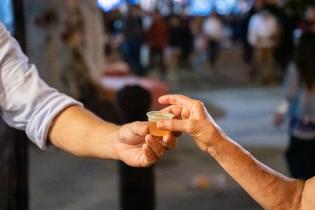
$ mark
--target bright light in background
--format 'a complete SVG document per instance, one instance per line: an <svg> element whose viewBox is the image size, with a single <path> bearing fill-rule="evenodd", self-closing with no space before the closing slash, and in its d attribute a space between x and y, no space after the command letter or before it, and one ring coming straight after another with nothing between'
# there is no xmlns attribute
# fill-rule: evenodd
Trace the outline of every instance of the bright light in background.
<svg viewBox="0 0 315 210"><path fill-rule="evenodd" d="M227 15L231 13L243 13L249 10L252 0L172 0L174 4L174 9L173 7L175 13L181 12L184 5L188 15L197 16L206 16L210 14L214 10L222 15ZM163 14L168 14L169 9L169 3L168 5L169 0L163 0L165 1L159 0L97 0L99 6L106 12L115 9L119 8L125 10L123 8L127 7L127 2L132 5L139 4L144 11L152 11L156 8L159 8Z"/></svg>
<svg viewBox="0 0 315 210"><path fill-rule="evenodd" d="M156 1L157 0L140 0L140 2L139 2L142 9L146 11L153 11L155 9Z"/></svg>
<svg viewBox="0 0 315 210"><path fill-rule="evenodd" d="M118 7L122 1L120 0L97 0L97 1L99 5L105 12L109 12L109 11Z"/></svg>
<svg viewBox="0 0 315 210"><path fill-rule="evenodd" d="M128 0L129 4L134 5L139 3L139 0Z"/></svg>
<svg viewBox="0 0 315 210"><path fill-rule="evenodd" d="M212 9L213 0L190 0L187 11L188 11L189 16L190 15L205 16L209 15Z"/></svg>
<svg viewBox="0 0 315 210"><path fill-rule="evenodd" d="M234 7L235 9L236 4L236 0L217 0L215 3L215 7L217 12L222 15L226 15L233 11Z"/></svg>
<svg viewBox="0 0 315 210"><path fill-rule="evenodd" d="M0 9L0 21L7 27L9 31L13 32L13 12L12 1L10 0L1 0Z"/></svg>
<svg viewBox="0 0 315 210"><path fill-rule="evenodd" d="M253 3L252 1L246 0L239 0L237 4L237 7L239 8L237 8L239 12L244 13L245 13L249 11Z"/></svg>

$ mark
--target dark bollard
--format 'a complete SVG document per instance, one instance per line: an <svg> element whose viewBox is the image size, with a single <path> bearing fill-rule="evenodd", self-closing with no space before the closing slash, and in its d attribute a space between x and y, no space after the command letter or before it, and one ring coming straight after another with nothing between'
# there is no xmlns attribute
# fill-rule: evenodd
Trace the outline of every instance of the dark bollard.
<svg viewBox="0 0 315 210"><path fill-rule="evenodd" d="M137 168L131 167L119 161L119 170L120 178L119 176L120 190L120 206L121 210L155 210L154 167L142 168ZM117 94L117 100L123 116L123 123L127 123L135 121L147 121L146 114L150 107L151 101L151 96L149 92L145 89L139 86L135 85L133 86L127 86L121 89Z"/></svg>
<svg viewBox="0 0 315 210"><path fill-rule="evenodd" d="M120 186L120 205L122 210L154 210L155 204L154 178L154 167L142 168L137 168L131 167L122 162L119 162Z"/></svg>

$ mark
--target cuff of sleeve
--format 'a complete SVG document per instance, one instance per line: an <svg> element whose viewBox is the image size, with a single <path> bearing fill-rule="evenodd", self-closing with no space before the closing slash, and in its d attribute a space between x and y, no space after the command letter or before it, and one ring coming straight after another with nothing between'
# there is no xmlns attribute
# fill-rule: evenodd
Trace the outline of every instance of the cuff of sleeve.
<svg viewBox="0 0 315 210"><path fill-rule="evenodd" d="M47 149L48 145L48 133L53 122L56 116L66 108L73 105L84 106L79 102L72 98L60 93L55 93L50 97L42 103L41 107L37 108L37 111L33 114L27 127L26 128L26 134L39 148L43 150Z"/></svg>

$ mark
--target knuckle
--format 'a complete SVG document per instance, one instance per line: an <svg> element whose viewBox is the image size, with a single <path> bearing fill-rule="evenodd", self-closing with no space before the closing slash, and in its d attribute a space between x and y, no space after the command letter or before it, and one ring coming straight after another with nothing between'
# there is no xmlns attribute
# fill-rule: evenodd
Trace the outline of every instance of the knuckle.
<svg viewBox="0 0 315 210"><path fill-rule="evenodd" d="M191 134L193 134L195 131L195 126L199 123L197 121L193 120L192 120L188 122L187 125L187 131Z"/></svg>
<svg viewBox="0 0 315 210"><path fill-rule="evenodd" d="M195 102L195 106L200 109L203 108L204 104L203 102L196 100Z"/></svg>
<svg viewBox="0 0 315 210"><path fill-rule="evenodd" d="M167 129L173 129L174 127L174 122L173 124L172 120L168 120L163 122L163 127L165 127Z"/></svg>
<svg viewBox="0 0 315 210"><path fill-rule="evenodd" d="M128 134L133 132L133 126L132 128L131 124L127 124L125 127L126 133L128 133Z"/></svg>
<svg viewBox="0 0 315 210"><path fill-rule="evenodd" d="M141 126L142 124L142 122L138 121L136 121L132 123L136 126Z"/></svg>

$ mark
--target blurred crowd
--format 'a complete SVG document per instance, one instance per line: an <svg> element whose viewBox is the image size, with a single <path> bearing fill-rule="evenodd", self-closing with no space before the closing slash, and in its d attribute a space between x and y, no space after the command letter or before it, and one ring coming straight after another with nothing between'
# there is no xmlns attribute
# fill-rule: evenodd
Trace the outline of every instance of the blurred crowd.
<svg viewBox="0 0 315 210"><path fill-rule="evenodd" d="M222 16L213 11L209 16L188 16L184 10L177 14L164 15L157 9L152 12L146 12L136 5L131 5L127 13L122 13L117 9L103 14L106 34L108 38L105 49L106 61L109 65L119 60L125 61L129 69L135 74L141 76L157 72L162 80L167 79L176 83L178 79L178 72L182 69L200 71L215 71L220 57L220 52L222 48L235 44L241 45L243 50L243 60L249 67L248 75L252 82L260 84L271 84L280 81L288 65L294 58L295 42L303 31L314 31L315 13L314 5L308 6L303 17L295 15L292 11L292 6L288 5L279 6L278 1L272 0L255 0L250 10L245 13L233 14Z"/></svg>
<svg viewBox="0 0 315 210"><path fill-rule="evenodd" d="M104 14L104 20L108 41L106 45L106 58L108 63L120 61L126 63L132 73L139 76L143 76L154 73L158 73L160 79L176 85L178 81L179 72L184 69L193 73L208 72L214 74L221 70L219 61L222 49L237 46L241 49L242 59L248 71L241 71L248 73L247 77L250 83L260 85L276 85L284 81L284 100L277 108L274 119L275 125L281 125L287 117L289 124L289 145L285 155L290 173L294 178L307 179L315 175L315 167L310 160L314 160L315 140L315 87L314 60L313 55L315 48L315 4L306 5L302 15L294 12L294 5L285 5L280 6L276 0L254 0L252 6L246 13L232 14L223 16L218 14L214 11L207 16L189 16L184 12L163 16L158 9L150 13L142 11L139 6L131 6L127 15L122 15L118 9ZM225 62L231 58L224 58Z"/></svg>

